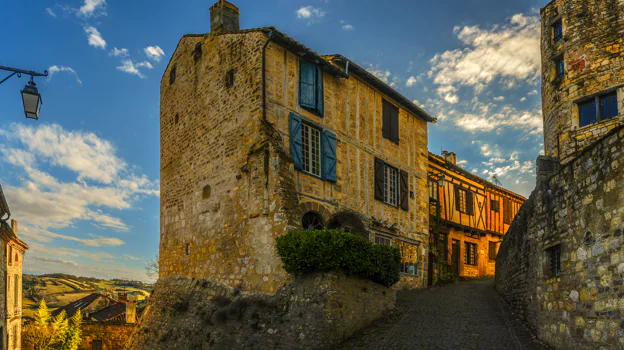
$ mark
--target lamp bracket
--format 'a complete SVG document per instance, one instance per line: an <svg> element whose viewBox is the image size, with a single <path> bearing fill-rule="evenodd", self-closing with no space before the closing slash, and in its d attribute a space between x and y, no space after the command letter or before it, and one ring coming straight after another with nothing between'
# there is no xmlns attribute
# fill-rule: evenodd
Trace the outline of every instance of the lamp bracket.
<svg viewBox="0 0 624 350"><path fill-rule="evenodd" d="M0 85L1 84L10 78L15 75L20 79L22 74L30 75L31 77L31 82L35 76L48 76L48 71L44 69L44 73L40 73L33 71L29 71L10 67L2 66L0 66L0 70L2 70L12 72L9 76L0 81Z"/></svg>

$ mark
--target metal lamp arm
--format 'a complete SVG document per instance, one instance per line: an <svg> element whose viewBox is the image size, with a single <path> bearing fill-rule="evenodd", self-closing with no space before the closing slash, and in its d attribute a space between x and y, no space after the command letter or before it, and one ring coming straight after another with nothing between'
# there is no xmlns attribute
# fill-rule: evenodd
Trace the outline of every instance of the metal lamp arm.
<svg viewBox="0 0 624 350"><path fill-rule="evenodd" d="M22 74L26 74L31 76L31 78L35 76L48 76L48 71L44 69L44 73L39 73L34 71L30 71L14 68L4 66L0 66L0 70L2 70L12 72L9 76L0 81L0 85L1 84L13 76L17 74L18 78L21 77Z"/></svg>

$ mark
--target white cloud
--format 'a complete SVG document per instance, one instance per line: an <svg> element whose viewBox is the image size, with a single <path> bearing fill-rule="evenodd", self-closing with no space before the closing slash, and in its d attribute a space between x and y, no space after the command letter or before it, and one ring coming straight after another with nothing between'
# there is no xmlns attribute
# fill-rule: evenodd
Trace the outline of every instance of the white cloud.
<svg viewBox="0 0 624 350"><path fill-rule="evenodd" d="M522 97L520 100L520 102L524 102L528 99L526 97Z"/></svg>
<svg viewBox="0 0 624 350"><path fill-rule="evenodd" d="M117 69L126 73L133 75L135 75L143 79L146 76L138 69L144 67L148 69L152 69L154 67L147 61L136 63L129 59L127 60L122 61L122 66L118 66Z"/></svg>
<svg viewBox="0 0 624 350"><path fill-rule="evenodd" d="M154 61L159 62L165 54L163 50L158 46L149 46L143 49L148 58L149 59Z"/></svg>
<svg viewBox="0 0 624 350"><path fill-rule="evenodd" d="M418 82L418 78L413 76L410 76L406 82L406 86L408 87L412 87L414 85Z"/></svg>
<svg viewBox="0 0 624 350"><path fill-rule="evenodd" d="M460 41L464 44L465 48L452 50L436 55L431 59L432 69L427 73L434 83L444 87L451 86L471 86L478 92L498 78L507 80L507 87L514 87L518 82L535 81L539 77L540 65L540 24L538 15L528 17L518 13L510 19L508 24L500 26L495 26L488 30L476 26L456 27L454 31Z"/></svg>
<svg viewBox="0 0 624 350"><path fill-rule="evenodd" d="M503 96L498 96L493 98L495 99L493 100L498 101L504 101L505 99L505 97Z"/></svg>
<svg viewBox="0 0 624 350"><path fill-rule="evenodd" d="M83 5L78 9L79 14L85 17L97 17L102 15L106 15L106 0L84 0Z"/></svg>
<svg viewBox="0 0 624 350"><path fill-rule="evenodd" d="M401 79L397 76L392 75L390 71L382 69L377 65L368 64L370 65L365 69L383 82L394 88L396 88L401 81Z"/></svg>
<svg viewBox="0 0 624 350"><path fill-rule="evenodd" d="M57 263L65 265L78 266L78 265L75 261L67 260L59 258L53 258L42 256L38 256L33 256L28 258L30 259L44 263Z"/></svg>
<svg viewBox="0 0 624 350"><path fill-rule="evenodd" d="M458 160L460 161L456 161L456 165L462 168L465 168L468 163L468 161L466 160Z"/></svg>
<svg viewBox="0 0 624 350"><path fill-rule="evenodd" d="M114 48L109 54L109 56L119 57L124 58L129 56L128 49L124 48L118 49L115 47Z"/></svg>
<svg viewBox="0 0 624 350"><path fill-rule="evenodd" d="M45 10L47 14L55 18L58 16L53 12L54 11L50 8L46 8L46 10Z"/></svg>
<svg viewBox="0 0 624 350"><path fill-rule="evenodd" d="M340 23L342 25L342 29L346 31L351 31L355 29L354 26L343 20L341 20Z"/></svg>
<svg viewBox="0 0 624 350"><path fill-rule="evenodd" d="M102 37L98 30L94 27L90 26L85 26L84 29L85 31L88 35L88 41L89 45L90 45L97 48L105 49L106 47L106 42Z"/></svg>
<svg viewBox="0 0 624 350"><path fill-rule="evenodd" d="M65 72L69 73L75 77L78 84L82 86L82 82L79 77L75 70L70 67L60 66L52 65L54 66L49 67L48 69L49 75L47 80L50 81L54 75L56 73L61 72Z"/></svg>
<svg viewBox="0 0 624 350"><path fill-rule="evenodd" d="M145 175L138 175L128 169L128 165L115 154L116 150L109 142L101 139L93 133L81 132L69 132L57 125L42 125L38 127L31 127L20 124L12 124L10 130L0 130L0 136L5 138L4 148L0 151L4 162L19 168L24 177L20 186L5 184L5 193L11 205L13 214L23 222L22 231L40 241L59 239L74 241L91 246L124 244L120 239L106 237L80 238L53 233L48 229L72 226L78 220L90 221L96 226L125 232L130 229L122 220L104 212L104 209L124 210L133 209L133 204L139 197L159 195L159 181L149 181ZM75 182L63 182L41 169L48 169L57 166L77 175Z"/></svg>
<svg viewBox="0 0 624 350"><path fill-rule="evenodd" d="M305 6L307 7L302 7L298 10L296 11L297 17L297 18L301 19L308 20L308 24L314 23L315 22L319 20L323 17L324 17L326 13L322 9L316 8L312 6Z"/></svg>
<svg viewBox="0 0 624 350"><path fill-rule="evenodd" d="M459 102L459 98L456 94L457 90L457 88L451 85L448 85L444 86L440 86L437 90L438 95L442 97L447 103L451 104L455 104Z"/></svg>
<svg viewBox="0 0 624 350"><path fill-rule="evenodd" d="M528 95L537 95L538 93L539 92L535 89L531 91L531 93L530 91Z"/></svg>

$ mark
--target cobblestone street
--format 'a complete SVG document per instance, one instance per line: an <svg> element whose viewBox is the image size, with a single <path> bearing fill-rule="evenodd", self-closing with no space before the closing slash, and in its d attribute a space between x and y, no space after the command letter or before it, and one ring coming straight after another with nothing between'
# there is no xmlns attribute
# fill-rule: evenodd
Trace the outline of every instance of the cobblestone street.
<svg viewBox="0 0 624 350"><path fill-rule="evenodd" d="M536 343L522 325L505 311L495 291L493 280L481 280L422 290L406 291L397 294L397 310L354 336L338 348L342 349L544 349Z"/></svg>

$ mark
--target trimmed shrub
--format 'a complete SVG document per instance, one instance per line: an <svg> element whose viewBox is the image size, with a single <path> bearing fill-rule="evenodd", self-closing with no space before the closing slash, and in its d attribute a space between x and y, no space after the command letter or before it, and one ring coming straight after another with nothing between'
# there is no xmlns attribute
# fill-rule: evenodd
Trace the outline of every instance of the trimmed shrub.
<svg viewBox="0 0 624 350"><path fill-rule="evenodd" d="M281 257L285 271L298 275L313 272L324 272L342 270L345 274L364 278L388 287L393 285L400 280L400 266L401 258L399 250L394 247L374 244L362 236L347 233L337 230L294 230L276 239L277 254Z"/></svg>

